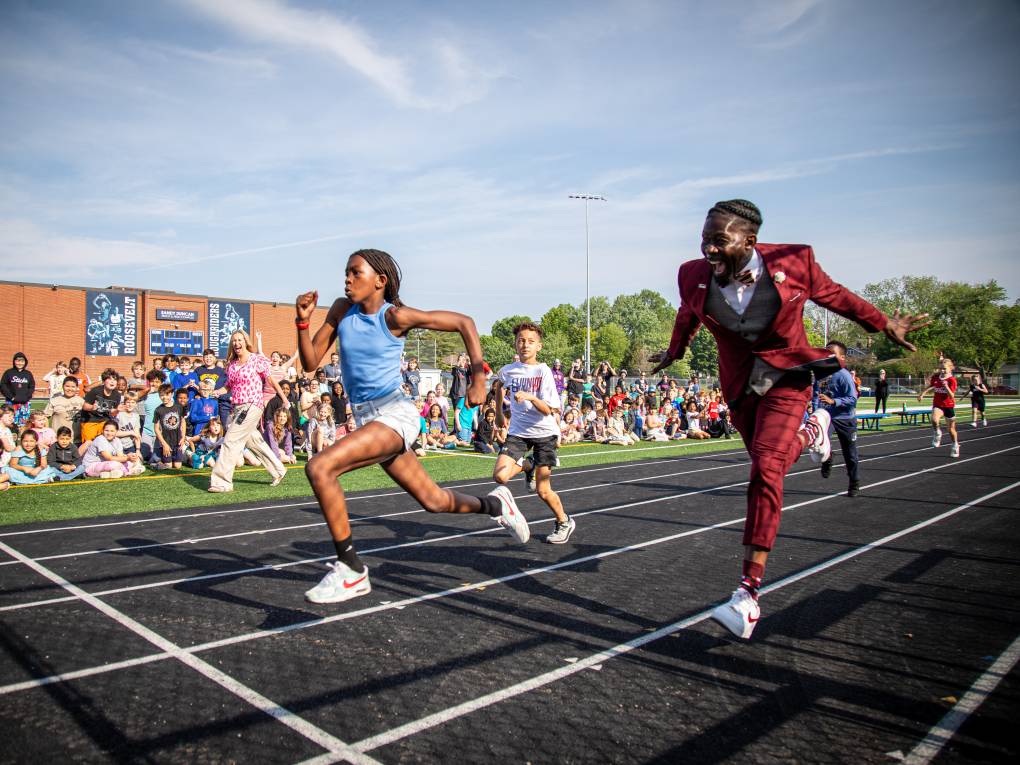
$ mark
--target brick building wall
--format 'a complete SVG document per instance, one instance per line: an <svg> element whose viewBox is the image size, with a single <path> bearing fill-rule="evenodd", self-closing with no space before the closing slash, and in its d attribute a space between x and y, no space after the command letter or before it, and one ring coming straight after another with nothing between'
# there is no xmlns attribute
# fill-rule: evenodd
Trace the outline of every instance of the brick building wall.
<svg viewBox="0 0 1020 765"><path fill-rule="evenodd" d="M150 369L152 357L149 353L149 329L201 331L208 346L208 300L222 300L235 303L248 302L251 306L251 328L254 342L254 331L261 330L263 337L263 350L267 355L276 349L288 355L296 350L293 301L288 300L272 302L183 294L153 290L131 289L138 297L137 352L135 356L112 356L86 355L86 291L93 288L11 282L0 282L0 301L6 320L0 330L0 371L9 368L14 353L21 351L28 357L29 367L37 381L37 395L47 395L48 389L42 378L59 359L66 362L73 356L80 357L85 372L95 381L108 366L129 377L132 362L140 360ZM198 316L196 322L160 320L156 318L157 309L174 309L180 311L194 311ZM318 307L313 317L311 326L316 329L325 319L327 308ZM102 290L111 294L125 291L116 287Z"/></svg>

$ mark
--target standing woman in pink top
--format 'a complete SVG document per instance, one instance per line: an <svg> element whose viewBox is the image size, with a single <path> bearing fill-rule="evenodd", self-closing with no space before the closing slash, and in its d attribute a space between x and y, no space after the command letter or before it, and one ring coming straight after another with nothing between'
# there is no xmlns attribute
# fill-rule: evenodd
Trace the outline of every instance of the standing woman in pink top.
<svg viewBox="0 0 1020 765"><path fill-rule="evenodd" d="M265 404L272 396L269 390L264 396L264 389L271 389L289 406L286 398L277 381L272 378L269 359L260 353L255 353L246 332L234 331L230 338L226 374L233 409L225 438L211 475L210 492L231 492L234 467L240 463L245 448L249 449L273 477L272 486L278 485L286 475L285 468L267 444L258 430Z"/></svg>

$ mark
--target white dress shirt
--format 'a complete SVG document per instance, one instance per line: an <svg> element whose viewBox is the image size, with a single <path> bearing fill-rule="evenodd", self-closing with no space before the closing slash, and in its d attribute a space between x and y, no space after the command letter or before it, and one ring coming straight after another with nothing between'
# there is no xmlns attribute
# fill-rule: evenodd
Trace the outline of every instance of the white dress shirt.
<svg viewBox="0 0 1020 765"><path fill-rule="evenodd" d="M729 306L739 315L743 315L753 296L757 281L761 276L763 269L762 261L757 252L753 251L750 259L744 269L752 274L754 281L748 286L738 280L735 273L727 285L720 288L721 293Z"/></svg>

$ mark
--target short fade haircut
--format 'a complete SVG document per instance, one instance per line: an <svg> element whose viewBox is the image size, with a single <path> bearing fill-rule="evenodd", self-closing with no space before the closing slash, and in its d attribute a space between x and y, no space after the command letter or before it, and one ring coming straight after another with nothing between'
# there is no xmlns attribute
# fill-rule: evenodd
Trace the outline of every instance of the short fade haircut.
<svg viewBox="0 0 1020 765"><path fill-rule="evenodd" d="M159 386L158 391L160 395L168 394L172 395L174 393L174 389L172 385L168 383L164 383Z"/></svg>
<svg viewBox="0 0 1020 765"><path fill-rule="evenodd" d="M66 436L73 437L73 434L70 428L66 426L62 426L56 430L56 436L58 437L66 435Z"/></svg>
<svg viewBox="0 0 1020 765"><path fill-rule="evenodd" d="M527 330L534 331L542 340L543 332L540 326L533 322L529 321L518 323L513 329L513 333L515 337L522 331Z"/></svg>
<svg viewBox="0 0 1020 765"><path fill-rule="evenodd" d="M760 209L753 203L745 199L734 199L716 202L709 211L709 215L714 214L719 214L735 216L751 224L757 230L763 224L763 218Z"/></svg>
<svg viewBox="0 0 1020 765"><path fill-rule="evenodd" d="M73 383L75 386L79 386L79 379L71 375L67 375L64 379L62 385L66 385L69 382Z"/></svg>
<svg viewBox="0 0 1020 765"><path fill-rule="evenodd" d="M839 340L830 340L826 343L826 347L834 346L839 348L842 353L846 354L848 349L844 343Z"/></svg>

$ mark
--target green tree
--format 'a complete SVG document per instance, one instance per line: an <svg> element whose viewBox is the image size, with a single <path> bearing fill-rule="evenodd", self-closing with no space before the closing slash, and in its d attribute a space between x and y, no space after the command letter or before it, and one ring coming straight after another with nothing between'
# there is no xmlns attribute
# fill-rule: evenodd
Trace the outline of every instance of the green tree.
<svg viewBox="0 0 1020 765"><path fill-rule="evenodd" d="M700 374L705 374L714 376L718 374L718 348L716 340L708 330L702 327L695 335L691 342L689 350L685 357L691 370Z"/></svg>
<svg viewBox="0 0 1020 765"><path fill-rule="evenodd" d="M591 358L593 368L603 360L609 361L614 369L619 367L623 361L630 345L630 342L624 329L616 323L608 323L601 327L598 332L594 334L591 347L592 359Z"/></svg>
<svg viewBox="0 0 1020 765"><path fill-rule="evenodd" d="M559 358L567 370L571 362L578 354L565 333L557 331L547 332L543 325L543 348L538 356L539 360L550 365Z"/></svg>
<svg viewBox="0 0 1020 765"><path fill-rule="evenodd" d="M577 308L567 303L563 303L548 310L542 317L540 324L545 334L559 333L568 338L579 322L583 324L583 316L579 316L579 312Z"/></svg>
<svg viewBox="0 0 1020 765"><path fill-rule="evenodd" d="M976 367L984 374L995 374L1005 361L1016 358L1020 349L1020 304L1005 306L1006 291L993 280L984 284L972 285L954 282L943 285L933 317L936 327L934 332L941 349L958 364Z"/></svg>
<svg viewBox="0 0 1020 765"><path fill-rule="evenodd" d="M500 319L493 323L491 331L491 335L500 339L511 347L514 345L514 337L513 328L523 322L530 322L534 321L528 316L522 315L514 315Z"/></svg>
<svg viewBox="0 0 1020 765"><path fill-rule="evenodd" d="M514 350L513 346L502 339L491 335L481 335L480 338L484 359L494 371L497 371L503 366L509 363L513 360Z"/></svg>

